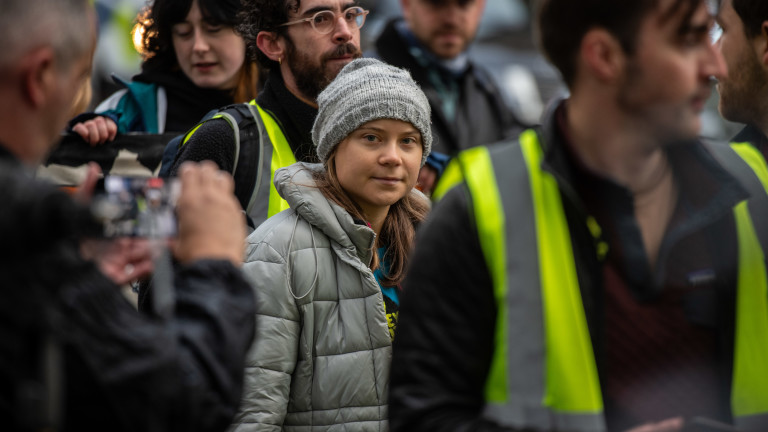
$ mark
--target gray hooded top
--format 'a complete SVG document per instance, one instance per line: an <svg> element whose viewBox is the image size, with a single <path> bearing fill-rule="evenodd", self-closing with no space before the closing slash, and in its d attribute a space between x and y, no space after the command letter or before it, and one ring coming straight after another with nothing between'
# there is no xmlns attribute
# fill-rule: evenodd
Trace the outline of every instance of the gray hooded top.
<svg viewBox="0 0 768 432"><path fill-rule="evenodd" d="M298 163L276 171L275 182L278 192L292 207L269 219L248 237L244 270L256 290L257 312L255 340L246 362L245 386L241 409L235 420L235 430L240 431L384 431L388 430L387 405L391 344L382 293L370 269L375 233L365 225L356 224L345 210L326 199L315 184L310 171L322 169L321 165Z"/></svg>

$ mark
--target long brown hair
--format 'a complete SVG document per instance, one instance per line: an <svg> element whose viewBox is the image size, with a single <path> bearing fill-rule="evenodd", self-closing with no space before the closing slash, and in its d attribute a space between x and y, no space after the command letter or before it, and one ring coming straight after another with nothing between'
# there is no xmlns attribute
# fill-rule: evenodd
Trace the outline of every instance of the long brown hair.
<svg viewBox="0 0 768 432"><path fill-rule="evenodd" d="M429 202L425 199L418 199L412 191L395 203L391 205L373 250L373 261L370 267L374 271L381 265L374 249L383 245L387 245L386 257L390 265L387 273L383 275L382 286L398 286L404 278L407 268L408 260L413 244L416 226L427 217L430 207ZM343 188L339 182L335 166L335 159L338 145L332 151L324 165L324 170L314 172L313 176L317 186L324 196L346 210L354 219L365 220L362 210Z"/></svg>
<svg viewBox="0 0 768 432"><path fill-rule="evenodd" d="M258 91L261 86L260 81L261 77L259 71L260 69L257 63L249 61L246 59L244 64L241 68L237 85L233 90L233 102L238 103L244 103L256 98Z"/></svg>

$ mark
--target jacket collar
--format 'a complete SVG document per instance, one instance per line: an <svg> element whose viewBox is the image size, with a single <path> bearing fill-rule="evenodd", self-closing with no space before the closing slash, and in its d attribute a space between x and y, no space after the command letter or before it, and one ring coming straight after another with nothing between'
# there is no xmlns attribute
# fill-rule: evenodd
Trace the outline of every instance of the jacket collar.
<svg viewBox="0 0 768 432"><path fill-rule="evenodd" d="M433 56L412 34L407 28L401 18L397 18L388 22L385 28L375 42L375 52L370 55L396 64L410 71L414 79L418 82L424 82L428 79L427 72L431 70L436 70L442 75L456 80L462 77L467 73L472 73L475 69L467 52L462 53L454 68L451 63L445 64ZM483 78L480 83L487 84Z"/></svg>
<svg viewBox="0 0 768 432"><path fill-rule="evenodd" d="M366 225L357 224L349 213L339 206L326 198L316 186L313 173L323 170L322 165L300 162L277 170L275 176L275 185L278 192L288 203L290 207L311 225L321 231L332 240L340 245L343 251L342 256L350 262L359 260L367 267L371 262L375 237L374 231Z"/></svg>
<svg viewBox="0 0 768 432"><path fill-rule="evenodd" d="M751 143L756 146L761 143L765 143L768 139L757 127L750 125L746 125L742 130L731 139L731 142L741 143L742 142L747 142Z"/></svg>
<svg viewBox="0 0 768 432"><path fill-rule="evenodd" d="M741 143L745 142L749 143L757 149L768 160L768 139L760 129L751 125L746 125L738 134L731 139L731 142L737 143Z"/></svg>
<svg viewBox="0 0 768 432"><path fill-rule="evenodd" d="M423 68L436 68L444 74L449 75L456 79L458 79L466 73L469 67L469 57L466 51L462 52L455 58L448 60L443 60L436 57L416 36L410 29L405 21L401 19L396 19L390 24L398 34L401 39L406 43L413 58L417 60Z"/></svg>

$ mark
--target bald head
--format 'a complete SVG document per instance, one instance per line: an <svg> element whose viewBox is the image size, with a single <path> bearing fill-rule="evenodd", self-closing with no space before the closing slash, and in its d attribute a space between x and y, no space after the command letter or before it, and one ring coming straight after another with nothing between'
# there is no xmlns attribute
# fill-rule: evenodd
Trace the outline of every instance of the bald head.
<svg viewBox="0 0 768 432"><path fill-rule="evenodd" d="M66 122L72 115L72 109L76 96L90 74L92 56L96 35L94 10L90 0L0 0L0 41L4 42L0 55L0 144L18 159L30 165L34 165L42 161L59 139Z"/></svg>
<svg viewBox="0 0 768 432"><path fill-rule="evenodd" d="M3 42L3 48L0 52L0 70L7 69L30 50L43 46L49 46L53 48L58 62L64 67L69 66L68 62L81 56L92 48L93 34L87 30L91 27L90 0L1 0L0 5L0 38Z"/></svg>

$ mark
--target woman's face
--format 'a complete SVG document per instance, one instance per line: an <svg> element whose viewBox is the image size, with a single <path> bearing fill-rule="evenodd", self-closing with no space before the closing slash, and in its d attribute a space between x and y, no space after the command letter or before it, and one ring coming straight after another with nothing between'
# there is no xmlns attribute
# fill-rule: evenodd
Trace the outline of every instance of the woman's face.
<svg viewBox="0 0 768 432"><path fill-rule="evenodd" d="M236 34L232 27L206 22L198 6L197 0L193 2L185 21L175 24L172 28L172 39L178 63L185 74L197 87L225 90L232 89L236 87L241 69L245 60L245 43L242 37Z"/></svg>
<svg viewBox="0 0 768 432"><path fill-rule="evenodd" d="M340 185L361 208L367 217L372 217L382 211L388 211L389 207L408 194L416 183L421 163L423 149L421 133L412 124L398 120L388 119L370 121L354 131L338 145L335 157L335 168Z"/></svg>

